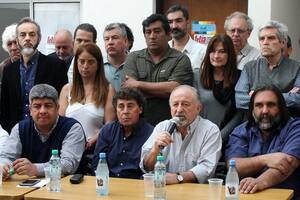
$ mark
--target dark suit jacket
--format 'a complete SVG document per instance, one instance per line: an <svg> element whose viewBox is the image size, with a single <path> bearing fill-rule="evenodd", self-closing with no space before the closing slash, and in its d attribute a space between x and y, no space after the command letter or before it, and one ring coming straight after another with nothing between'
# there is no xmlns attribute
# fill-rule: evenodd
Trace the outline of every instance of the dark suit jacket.
<svg viewBox="0 0 300 200"><path fill-rule="evenodd" d="M72 55L69 59L64 61L66 64L67 69L69 69L70 66L73 58L73 57ZM53 58L57 59L61 60L60 59L57 55L56 52L54 52L49 54L48 55L48 56Z"/></svg>
<svg viewBox="0 0 300 200"><path fill-rule="evenodd" d="M23 112L22 109L22 98L21 94L20 73L20 61L17 61L4 68L1 89L1 116L0 118L2 127L7 131L10 132L12 127L22 119ZM51 85L57 90L59 94L63 86L68 82L67 75L67 69L64 62L59 60L54 59L44 55L39 51L39 55L34 85L44 83Z"/></svg>

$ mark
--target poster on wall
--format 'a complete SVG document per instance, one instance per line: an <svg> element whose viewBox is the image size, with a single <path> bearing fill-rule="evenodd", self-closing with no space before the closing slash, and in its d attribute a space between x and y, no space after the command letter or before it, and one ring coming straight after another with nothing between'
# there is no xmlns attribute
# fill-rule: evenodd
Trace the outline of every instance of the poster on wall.
<svg viewBox="0 0 300 200"><path fill-rule="evenodd" d="M41 52L47 55L50 53L54 52L54 43L53 38L56 31L63 28L69 30L73 34L75 28L79 25L80 21L80 6L79 2L51 2L47 3L43 2L33 2L33 17L36 22L40 25L41 29L42 38L38 48Z"/></svg>
<svg viewBox="0 0 300 200"><path fill-rule="evenodd" d="M216 33L216 25L214 21L192 21L192 31L193 39L198 42L202 44L203 44L207 45L209 41Z"/></svg>

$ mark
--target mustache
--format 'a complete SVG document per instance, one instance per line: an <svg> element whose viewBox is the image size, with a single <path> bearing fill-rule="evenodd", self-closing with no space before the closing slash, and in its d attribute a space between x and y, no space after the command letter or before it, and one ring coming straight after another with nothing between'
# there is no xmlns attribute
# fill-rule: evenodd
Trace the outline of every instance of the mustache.
<svg viewBox="0 0 300 200"><path fill-rule="evenodd" d="M172 33L175 32L185 32L182 30L177 28L173 28L171 31Z"/></svg>

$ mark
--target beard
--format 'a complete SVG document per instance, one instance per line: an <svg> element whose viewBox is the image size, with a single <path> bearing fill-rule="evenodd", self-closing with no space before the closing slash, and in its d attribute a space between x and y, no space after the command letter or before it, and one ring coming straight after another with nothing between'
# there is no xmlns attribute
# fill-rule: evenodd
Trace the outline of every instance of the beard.
<svg viewBox="0 0 300 200"><path fill-rule="evenodd" d="M276 129L280 124L282 118L280 114L278 114L275 116L273 116L269 114L261 114L260 116L256 116L253 112L253 117L256 123L257 125L258 123L259 128L264 131L272 131Z"/></svg>
<svg viewBox="0 0 300 200"><path fill-rule="evenodd" d="M28 56L32 55L35 50L34 48L30 48L26 47L27 48L22 48L21 52L23 56L24 55Z"/></svg>
<svg viewBox="0 0 300 200"><path fill-rule="evenodd" d="M177 40L182 38L186 35L186 31L185 31L181 29L175 28L173 29L172 29L171 33L173 38L175 38Z"/></svg>
<svg viewBox="0 0 300 200"><path fill-rule="evenodd" d="M29 56L30 56L34 53L38 46L38 42L36 45L32 45L24 46L19 45L20 49L22 55Z"/></svg>

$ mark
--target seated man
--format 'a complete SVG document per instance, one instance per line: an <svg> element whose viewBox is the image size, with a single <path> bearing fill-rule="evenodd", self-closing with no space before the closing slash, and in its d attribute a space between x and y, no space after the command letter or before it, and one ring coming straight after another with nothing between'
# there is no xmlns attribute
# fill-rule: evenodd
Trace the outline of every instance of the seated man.
<svg viewBox="0 0 300 200"><path fill-rule="evenodd" d="M235 159L238 172L241 179L240 188L240 193L253 193L271 187L286 188L293 189L297 198L300 194L300 170L299 166L300 152L300 120L291 118L288 112L283 96L278 89L273 86L265 86L255 91L251 96L248 121L237 127L230 136L225 155L225 160Z"/></svg>
<svg viewBox="0 0 300 200"><path fill-rule="evenodd" d="M0 153L0 162L3 166L3 179L5 180L9 177L8 172L10 165L14 168L15 173L20 175L37 176L44 176L44 167L47 165L50 158L52 149L58 149L61 158L62 170L62 174L66 175L75 172L79 164L84 150L85 144L84 132L81 126L76 120L69 118L59 116L58 111L59 107L58 102L58 94L54 87L46 84L37 84L31 90L29 96L31 118L23 120L14 126L9 137Z"/></svg>
<svg viewBox="0 0 300 200"><path fill-rule="evenodd" d="M145 103L145 99L141 92L135 89L128 88L122 89L116 93L113 99L113 105L116 109L118 120L108 124L103 127L100 132L95 149L92 164L93 171L96 170L99 159L99 153L104 151L107 155L107 160L110 173L110 176L114 177L131 178L135 178L139 179L143 174L139 166L141 151L142 146L151 134L153 130L153 126L147 123L141 116L143 112Z"/></svg>
<svg viewBox="0 0 300 200"><path fill-rule="evenodd" d="M176 125L176 129L172 135L166 131L172 122L169 119L159 123L154 129L152 134L144 145L143 144L140 167L146 171L153 171L157 156L160 152L161 147L163 147L162 154L165 158L165 163L167 167L166 182L168 184L173 184L185 182L196 182L203 183L207 182L207 179L213 175L220 157L222 144L220 131L217 126L208 120L204 119L199 116L202 106L198 99L198 97L196 89L187 85L182 85L175 88L170 95L170 105L172 117L177 117L181 120Z"/></svg>

